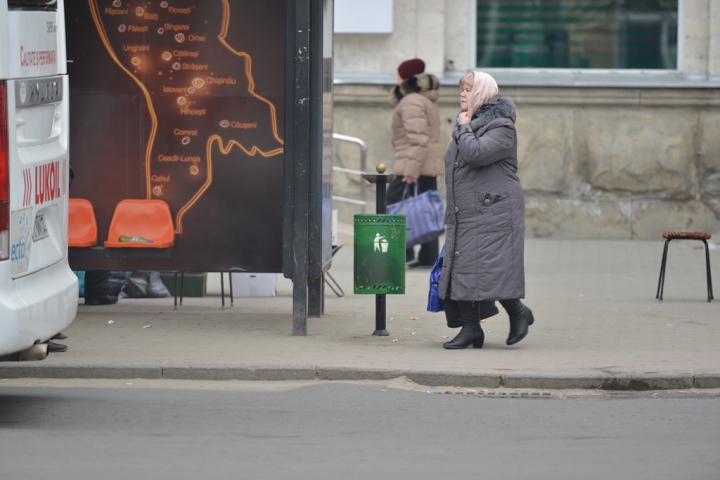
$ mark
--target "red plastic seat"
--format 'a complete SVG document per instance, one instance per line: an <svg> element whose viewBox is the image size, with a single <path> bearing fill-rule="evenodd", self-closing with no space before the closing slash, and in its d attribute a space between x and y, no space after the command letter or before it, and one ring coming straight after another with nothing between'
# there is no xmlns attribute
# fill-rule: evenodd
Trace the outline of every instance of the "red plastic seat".
<svg viewBox="0 0 720 480"><path fill-rule="evenodd" d="M108 234L108 240L104 242L104 247L117 248L168 248L174 245L174 227L171 213L168 204L161 200L151 199L153 200L130 199L121 201L116 207ZM141 237L153 241L153 243L137 242L119 242L120 236L133 237Z"/></svg>
<svg viewBox="0 0 720 480"><path fill-rule="evenodd" d="M71 198L69 201L68 246L73 247L91 247L97 245L97 225L92 204L87 199L77 198Z"/></svg>

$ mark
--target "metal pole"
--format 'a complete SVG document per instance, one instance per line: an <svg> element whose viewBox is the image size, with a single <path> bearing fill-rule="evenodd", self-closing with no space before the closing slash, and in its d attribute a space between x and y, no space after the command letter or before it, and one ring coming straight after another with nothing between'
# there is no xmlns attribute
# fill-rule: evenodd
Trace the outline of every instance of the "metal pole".
<svg viewBox="0 0 720 480"><path fill-rule="evenodd" d="M295 39L293 52L294 58L294 88L293 92L294 136L293 146L294 166L294 235L292 244L293 256L293 335L303 336L307 333L309 253L309 184L310 154L310 109L311 105L310 76L310 32L311 0L297 0L294 4L295 11L293 35Z"/></svg>
<svg viewBox="0 0 720 480"><path fill-rule="evenodd" d="M376 294L376 328L372 335L377 336L389 336L386 325L386 294ZM386 214L387 199L386 194L386 177L378 175L376 191L376 214Z"/></svg>

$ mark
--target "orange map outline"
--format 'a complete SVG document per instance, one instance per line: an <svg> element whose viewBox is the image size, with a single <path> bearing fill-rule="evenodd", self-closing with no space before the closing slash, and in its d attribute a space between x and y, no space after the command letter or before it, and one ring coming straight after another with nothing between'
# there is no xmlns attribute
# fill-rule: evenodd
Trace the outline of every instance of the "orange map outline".
<svg viewBox="0 0 720 480"><path fill-rule="evenodd" d="M106 49L115 63L136 82L145 96L152 123L149 140L146 149L145 167L147 199L152 199L151 182L151 153L157 133L158 122L150 94L144 84L123 65L116 55L111 45L102 21L97 0L88 0L95 25ZM225 146L220 135L215 134L209 137L206 146L207 178L205 183L187 203L176 213L176 221L175 234L183 234L182 217L202 196L212 183L212 143L217 142L221 153L227 155L235 145L250 157L258 154L266 158L284 153L284 148L279 148L266 152L253 145L249 150L241 144L235 140L230 140ZM248 83L248 93L258 99L269 105L271 113L273 136L280 144L285 145L278 133L276 110L274 104L254 92L255 84L252 75L252 57L245 52L237 51L226 42L230 19L230 9L229 0L223 0L223 17L221 30L218 39L227 50L236 55L245 59L245 73Z"/></svg>

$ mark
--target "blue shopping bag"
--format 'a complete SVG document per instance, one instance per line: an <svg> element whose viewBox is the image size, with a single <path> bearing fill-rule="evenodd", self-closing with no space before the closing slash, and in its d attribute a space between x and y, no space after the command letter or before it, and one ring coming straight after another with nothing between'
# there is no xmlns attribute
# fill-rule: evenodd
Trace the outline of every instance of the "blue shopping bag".
<svg viewBox="0 0 720 480"><path fill-rule="evenodd" d="M440 297L438 291L438 286L443 263L444 249L444 245L439 257L436 261L430 273L429 282L430 286L429 289L427 310L431 312L439 312L444 310L444 306L443 301Z"/></svg>
<svg viewBox="0 0 720 480"><path fill-rule="evenodd" d="M428 242L441 236L445 232L444 219L444 209L442 199L437 190L428 190L422 193L418 193L419 185L415 182L415 195L407 197L410 185L406 185L403 195L403 199L399 202L387 205L387 214L406 215L406 225L408 230L406 234L406 247L410 247Z"/></svg>

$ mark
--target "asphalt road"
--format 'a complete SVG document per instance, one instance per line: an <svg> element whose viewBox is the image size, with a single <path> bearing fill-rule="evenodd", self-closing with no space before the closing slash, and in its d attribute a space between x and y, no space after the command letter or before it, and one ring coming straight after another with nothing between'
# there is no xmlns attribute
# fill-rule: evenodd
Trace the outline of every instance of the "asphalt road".
<svg viewBox="0 0 720 480"><path fill-rule="evenodd" d="M720 479L720 396L672 393L544 399L504 399L432 394L383 386L329 383L289 384L260 384L134 381L39 381L32 385L18 381L0 382L0 476L3 480L27 478L69 479L302 478L325 479L486 477L490 478L577 479Z"/></svg>

